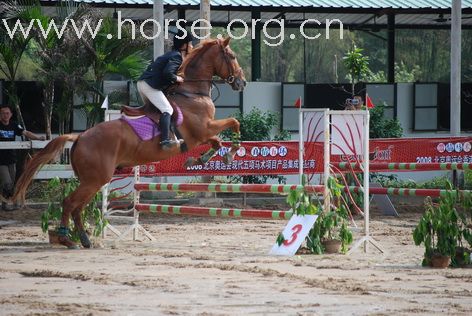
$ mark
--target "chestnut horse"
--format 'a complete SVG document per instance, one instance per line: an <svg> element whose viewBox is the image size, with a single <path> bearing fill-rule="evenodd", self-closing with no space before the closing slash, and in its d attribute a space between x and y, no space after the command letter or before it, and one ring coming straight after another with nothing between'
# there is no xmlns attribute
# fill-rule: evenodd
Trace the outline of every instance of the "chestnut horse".
<svg viewBox="0 0 472 316"><path fill-rule="evenodd" d="M27 188L37 170L43 165L51 161L61 152L68 141L73 142L71 150L71 165L80 182L80 186L63 201L63 212L59 232L61 244L70 248L79 248L68 236L68 225L71 214L83 246L89 248L91 244L85 231L80 216L83 209L102 186L110 181L117 167L134 166L167 159L180 153L178 146L168 151L161 150L159 135L147 141L142 141L125 121L121 120L103 122L80 134L68 134L57 137L29 161L16 186L13 200L24 202ZM188 150L205 143L211 144L212 148L201 157L188 160L187 165L201 164L209 160L222 145L217 135L224 130L231 128L233 132L233 142L230 150L225 158L226 162L231 162L240 145L239 140L239 122L233 118L214 120L215 108L210 95L213 75L223 78L234 90L242 91L246 83L242 69L230 48L228 39L211 39L202 42L193 49L185 59L180 69L185 81L172 89L173 93L169 96L169 100L180 107L183 117L183 123L177 128L181 135Z"/></svg>

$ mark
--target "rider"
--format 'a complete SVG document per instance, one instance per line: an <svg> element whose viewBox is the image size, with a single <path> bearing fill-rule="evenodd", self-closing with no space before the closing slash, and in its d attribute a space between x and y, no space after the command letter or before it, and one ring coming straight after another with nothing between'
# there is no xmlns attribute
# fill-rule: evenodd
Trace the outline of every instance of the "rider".
<svg viewBox="0 0 472 316"><path fill-rule="evenodd" d="M170 150L173 146L181 145L179 141L169 139L170 123L173 112L173 108L162 91L171 85L177 83L181 83L185 80L176 74L184 59L193 47L192 42L193 38L190 32L179 30L173 39L173 49L161 56L151 63L138 80L137 87L139 93L144 101L148 100L157 108L162 112L160 119L161 140L160 144L164 150Z"/></svg>

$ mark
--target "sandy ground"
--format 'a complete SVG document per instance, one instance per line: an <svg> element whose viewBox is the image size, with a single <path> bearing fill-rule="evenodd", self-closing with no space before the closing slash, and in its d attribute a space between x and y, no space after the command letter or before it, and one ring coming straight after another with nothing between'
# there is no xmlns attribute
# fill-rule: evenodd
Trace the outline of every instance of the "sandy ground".
<svg viewBox="0 0 472 316"><path fill-rule="evenodd" d="M372 214L371 233L387 252L380 254L372 246L366 254L359 249L351 255L305 255L290 257L276 257L267 255L279 231L283 229L286 221L217 219L145 215L141 216L141 223L157 240L153 242L145 240L117 242L110 237L104 240L96 240L94 249L70 250L50 245L39 227L40 211L24 210L11 213L0 212L0 315L299 315L432 315L436 314L471 315L472 305L472 269L451 269L439 270L420 267L423 248L414 246L410 235L421 213L407 208L402 210L400 219Z"/></svg>

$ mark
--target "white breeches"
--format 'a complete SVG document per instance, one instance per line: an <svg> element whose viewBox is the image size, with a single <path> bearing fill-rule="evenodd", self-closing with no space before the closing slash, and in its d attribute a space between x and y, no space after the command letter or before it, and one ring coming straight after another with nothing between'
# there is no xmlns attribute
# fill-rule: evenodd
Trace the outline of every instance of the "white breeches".
<svg viewBox="0 0 472 316"><path fill-rule="evenodd" d="M173 109L171 105L162 91L153 88L147 84L144 80L137 81L137 88L140 95L144 102L148 101L150 102L163 113L168 112L171 116L173 113Z"/></svg>

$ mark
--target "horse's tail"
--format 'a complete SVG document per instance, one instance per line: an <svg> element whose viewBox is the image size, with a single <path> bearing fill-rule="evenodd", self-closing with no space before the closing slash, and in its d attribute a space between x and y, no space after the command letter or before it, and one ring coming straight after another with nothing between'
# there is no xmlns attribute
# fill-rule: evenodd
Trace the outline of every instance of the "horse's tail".
<svg viewBox="0 0 472 316"><path fill-rule="evenodd" d="M78 134L66 134L58 137L49 142L44 149L35 154L31 160L27 163L22 173L15 186L15 191L12 198L13 201L19 201L23 204L25 200L26 192L27 189L37 171L45 164L49 162L55 158L63 149L67 141L75 142L79 136Z"/></svg>

